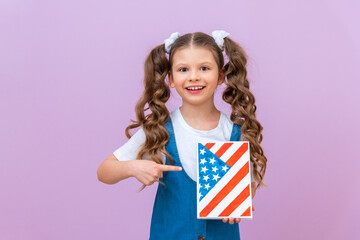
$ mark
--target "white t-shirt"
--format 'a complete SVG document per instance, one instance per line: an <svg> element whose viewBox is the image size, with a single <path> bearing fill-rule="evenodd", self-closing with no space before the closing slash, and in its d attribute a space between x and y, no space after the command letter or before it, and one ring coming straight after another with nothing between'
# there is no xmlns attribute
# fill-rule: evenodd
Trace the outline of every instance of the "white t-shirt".
<svg viewBox="0 0 360 240"><path fill-rule="evenodd" d="M229 116L221 112L220 120L216 128L206 131L195 129L188 125L182 116L179 108L170 113L171 118L174 130L175 138L180 160L185 172L196 182L197 156L197 142L226 141L230 140L233 124ZM125 144L113 152L116 158L121 161L132 160L136 159L137 154L141 146L145 141L145 134L141 127ZM165 164L165 154L160 153L159 154ZM253 182L252 164L250 164L251 178ZM240 140L247 141L242 135ZM143 159L149 159L145 154Z"/></svg>

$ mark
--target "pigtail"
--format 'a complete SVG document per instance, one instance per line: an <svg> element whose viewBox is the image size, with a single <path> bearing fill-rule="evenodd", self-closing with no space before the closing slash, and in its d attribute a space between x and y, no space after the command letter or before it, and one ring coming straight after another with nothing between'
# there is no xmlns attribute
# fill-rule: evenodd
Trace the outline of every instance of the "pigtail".
<svg viewBox="0 0 360 240"><path fill-rule="evenodd" d="M267 161L262 148L260 144L263 138L262 133L263 128L256 118L256 110L255 99L249 88L249 82L247 78L247 71L246 67L247 61L247 56L244 50L235 42L227 37L224 40L224 48L229 60L229 62L224 66L226 78L226 88L223 93L222 97L224 101L231 105L232 109L232 112L230 116L231 121L242 126L241 127L242 134L250 143L250 156L253 169L254 177L257 183L256 190L261 186L266 186L263 182Z"/></svg>
<svg viewBox="0 0 360 240"><path fill-rule="evenodd" d="M130 125L125 130L125 135L131 139L130 130L141 126L146 136L146 140L138 152L136 159L143 159L145 153L148 155L150 159L159 164L163 163L160 157L157 153L159 151L164 154L169 158L171 164L173 164L173 160L170 155L166 152L165 147L166 144L169 140L169 136L164 126L165 122L170 116L169 112L165 104L168 100L170 96L170 89L168 85L165 81L166 76L170 69L170 65L165 53L164 44L161 44L153 49L148 56L144 64L144 91L141 97L136 104L135 109L137 120L130 120L134 123ZM147 109L151 112L146 113Z"/></svg>

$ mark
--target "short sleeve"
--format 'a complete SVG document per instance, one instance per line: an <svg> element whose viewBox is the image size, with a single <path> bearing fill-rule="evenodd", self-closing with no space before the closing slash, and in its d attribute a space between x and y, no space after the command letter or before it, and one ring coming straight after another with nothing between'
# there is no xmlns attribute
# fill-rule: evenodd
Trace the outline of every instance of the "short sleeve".
<svg viewBox="0 0 360 240"><path fill-rule="evenodd" d="M113 152L114 156L120 161L135 160L139 151L141 147L145 142L146 138L145 134L142 128L140 128L126 143L117 149ZM159 153L159 154L162 159L164 163L165 161L165 155L161 153ZM144 154L144 159L151 159L146 155L148 154Z"/></svg>

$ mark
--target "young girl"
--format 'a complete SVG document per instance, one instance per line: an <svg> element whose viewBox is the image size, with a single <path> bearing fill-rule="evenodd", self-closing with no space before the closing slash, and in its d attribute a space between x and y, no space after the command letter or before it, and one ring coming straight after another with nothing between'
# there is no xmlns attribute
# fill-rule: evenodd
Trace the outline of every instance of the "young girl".
<svg viewBox="0 0 360 240"><path fill-rule="evenodd" d="M182 36L178 33L174 33L160 45L154 48L146 59L144 81L145 89L143 94L136 106L137 121L127 127L125 132L129 140L100 165L97 172L99 180L108 184L112 184L129 177L135 177L144 187L160 181L155 200L151 222L150 239L179 239L183 240L194 239L225 239L229 240L240 239L238 224L241 219L206 220L196 218L196 141L233 141L246 140L250 142L252 192L252 197L256 196L255 192L263 183L267 160L260 145L262 138L262 126L257 120L255 114L256 108L254 96L250 91L246 67L247 57L243 49L229 37L229 33L222 31L213 31L212 36L199 32L186 34ZM218 85L223 83L227 84L222 96L225 102L231 104L232 112L229 117L214 106L214 93ZM165 104L171 95L169 86L176 89L182 100L182 105L170 114ZM132 137L128 131L137 127L141 127ZM224 65L223 49L229 58L228 62Z"/></svg>

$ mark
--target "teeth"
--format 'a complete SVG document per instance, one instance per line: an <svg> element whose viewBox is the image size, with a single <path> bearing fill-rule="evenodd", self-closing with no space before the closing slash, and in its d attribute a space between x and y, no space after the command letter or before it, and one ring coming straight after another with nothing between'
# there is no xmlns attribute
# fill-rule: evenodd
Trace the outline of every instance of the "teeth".
<svg viewBox="0 0 360 240"><path fill-rule="evenodd" d="M197 90L205 88L203 87L191 87L186 89L193 90Z"/></svg>

